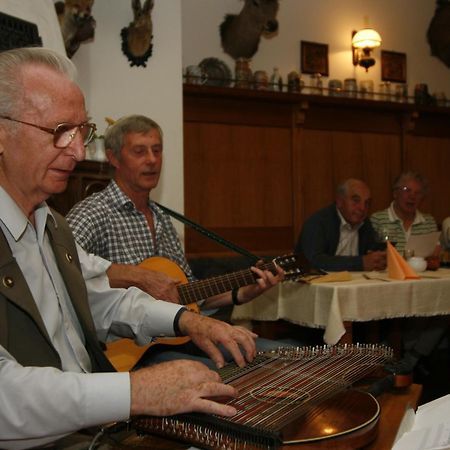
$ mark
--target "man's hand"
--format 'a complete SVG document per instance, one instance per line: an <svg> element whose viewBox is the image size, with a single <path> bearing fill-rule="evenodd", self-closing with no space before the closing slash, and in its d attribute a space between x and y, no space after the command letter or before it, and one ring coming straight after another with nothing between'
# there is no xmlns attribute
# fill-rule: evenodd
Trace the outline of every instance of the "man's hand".
<svg viewBox="0 0 450 450"><path fill-rule="evenodd" d="M107 271L109 282L111 287L127 288L133 286L135 286L146 292L156 299L163 300L175 303L179 303L179 295L177 287L180 283L179 281L170 277L163 273L131 265L125 265L113 263Z"/></svg>
<svg viewBox="0 0 450 450"><path fill-rule="evenodd" d="M284 271L278 266L276 266L277 271L277 275L274 275L271 271L267 270L262 270L257 267L251 267L251 269L257 276L257 283L243 287L239 289L238 300L240 304L246 303L250 301L264 292L277 284L284 279Z"/></svg>
<svg viewBox="0 0 450 450"><path fill-rule="evenodd" d="M370 271L374 270L378 271L386 269L386 251L373 251L363 256L363 266L365 271Z"/></svg>
<svg viewBox="0 0 450 450"><path fill-rule="evenodd" d="M246 303L248 302L272 287L284 279L284 272L280 267L276 266L277 273L275 276L270 270L262 270L257 267L251 267L251 270L258 276L256 283L240 288L238 294L238 300L240 304ZM228 290L228 292L211 297L205 300L203 307L207 309L211 309L231 304L231 294Z"/></svg>
<svg viewBox="0 0 450 450"><path fill-rule="evenodd" d="M191 412L199 412L222 415L229 417L237 413L236 409L228 405L215 402L212 398L217 397L237 397L237 390L230 385L226 385L222 383L218 374L199 362L187 360L178 360L158 364L142 369L130 373L131 393L131 406L130 411L131 415L138 415L143 414L147 415L162 416Z"/></svg>
<svg viewBox="0 0 450 450"><path fill-rule="evenodd" d="M223 367L225 361L223 356L217 345L221 344L228 350L239 367L244 367L246 363L252 361L256 354L255 340L256 334L242 327L234 326L218 320L188 311L184 311L181 315L178 323L180 331L185 335L190 336L193 342L206 353L215 363L218 368Z"/></svg>

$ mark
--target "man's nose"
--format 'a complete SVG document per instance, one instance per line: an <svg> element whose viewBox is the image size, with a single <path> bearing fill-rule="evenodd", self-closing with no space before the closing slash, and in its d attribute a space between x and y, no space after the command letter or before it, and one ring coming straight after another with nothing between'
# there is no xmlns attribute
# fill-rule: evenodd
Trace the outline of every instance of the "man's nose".
<svg viewBox="0 0 450 450"><path fill-rule="evenodd" d="M156 157L153 151L152 150L148 150L146 154L146 162L153 163L156 161Z"/></svg>
<svg viewBox="0 0 450 450"><path fill-rule="evenodd" d="M84 144L83 138L81 135L81 133L77 132L73 140L67 148L66 150L68 154L70 154L75 161L79 162L84 160L85 158L86 152L86 148Z"/></svg>

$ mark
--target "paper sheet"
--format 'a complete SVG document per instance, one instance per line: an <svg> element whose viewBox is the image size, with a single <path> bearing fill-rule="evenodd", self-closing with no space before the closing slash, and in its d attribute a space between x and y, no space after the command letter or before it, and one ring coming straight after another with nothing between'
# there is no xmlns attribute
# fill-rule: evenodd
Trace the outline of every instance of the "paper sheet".
<svg viewBox="0 0 450 450"><path fill-rule="evenodd" d="M418 235L411 235L408 240L406 244L405 248L414 250L414 255L416 256L427 257L433 254L437 244L439 243L440 233L439 231L430 233Z"/></svg>
<svg viewBox="0 0 450 450"><path fill-rule="evenodd" d="M419 407L414 417L411 416L411 410L408 410L400 427L393 450L435 450L450 449L450 395L447 395Z"/></svg>

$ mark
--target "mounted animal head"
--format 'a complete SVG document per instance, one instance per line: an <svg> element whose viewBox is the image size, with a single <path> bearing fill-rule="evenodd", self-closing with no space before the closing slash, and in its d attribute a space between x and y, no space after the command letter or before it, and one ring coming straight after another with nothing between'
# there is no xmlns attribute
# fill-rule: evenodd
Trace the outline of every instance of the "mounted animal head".
<svg viewBox="0 0 450 450"><path fill-rule="evenodd" d="M153 35L151 14L154 4L154 0L145 0L143 7L140 0L132 0L132 6L134 18L127 28L123 28L121 32L122 42L122 52L126 55L130 62L130 66L146 66L146 62L152 53L152 41Z"/></svg>
<svg viewBox="0 0 450 450"><path fill-rule="evenodd" d="M235 59L242 58L251 58L257 51L259 46L261 35L268 36L278 31L278 22L276 18L279 6L279 0L244 0L244 5L239 15L226 15L224 20L220 26L221 43L224 51Z"/></svg>
<svg viewBox="0 0 450 450"><path fill-rule="evenodd" d="M427 39L431 49L431 54L441 60L446 66L450 68L450 2L447 0L437 0L437 8L427 31Z"/></svg>
<svg viewBox="0 0 450 450"><path fill-rule="evenodd" d="M94 0L65 0L56 2L55 7L60 25L66 51L69 58L73 56L80 46L81 43L91 40L94 36L96 23L91 13Z"/></svg>

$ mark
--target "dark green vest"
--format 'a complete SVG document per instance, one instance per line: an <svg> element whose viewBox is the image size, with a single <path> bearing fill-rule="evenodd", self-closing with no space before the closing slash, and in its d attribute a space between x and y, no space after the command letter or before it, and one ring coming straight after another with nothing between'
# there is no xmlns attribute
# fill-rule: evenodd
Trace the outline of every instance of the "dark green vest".
<svg viewBox="0 0 450 450"><path fill-rule="evenodd" d="M49 366L61 368L61 362L58 354L52 345L41 316L23 275L12 254L4 235L0 230L0 344L24 366ZM80 264L74 240L70 229L64 218L56 212L52 211L57 223L57 228L52 219L48 218L46 226L57 263L85 337L86 347L91 359L93 372L111 372L115 370L104 354L97 339L95 327L88 303L86 287L81 271Z"/></svg>

